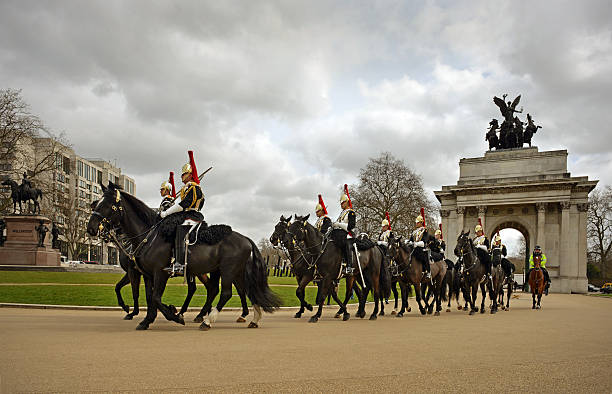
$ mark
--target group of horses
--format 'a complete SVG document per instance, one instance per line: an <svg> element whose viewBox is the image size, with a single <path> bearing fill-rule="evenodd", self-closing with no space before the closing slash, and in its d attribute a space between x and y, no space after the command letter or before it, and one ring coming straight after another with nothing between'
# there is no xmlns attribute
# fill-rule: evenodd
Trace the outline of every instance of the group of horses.
<svg viewBox="0 0 612 394"><path fill-rule="evenodd" d="M470 304L470 314L477 312L475 305L478 286L482 289L483 297L480 310L484 314L485 286L488 287L492 304L491 313L495 313L500 305L507 310L512 289L510 280L495 263L490 281L467 233L460 233L455 252L460 258L457 264L446 261L431 263L431 280L423 274L423 260L428 256L421 248L414 248L400 238L391 238L387 251L383 250L367 238L357 237L357 253L358 269L352 274L344 275L343 263L346 233L337 228L324 235L308 222L309 215L296 216L292 219L281 216L270 239L273 244L284 248L289 255L298 285L296 295L300 302L300 308L294 317L300 318L306 309L312 311L314 307L305 300L305 286L314 281L317 285L316 303L319 308L309 321L315 323L321 318L324 301L329 293L340 306L334 317L351 318L346 305L354 291L359 301L356 317L366 317L366 301L371 290L375 307L368 319L376 320L378 315L384 315L384 299L389 298L392 289L399 283L402 304L397 316L401 317L406 311L410 312L407 299L410 287L414 287L421 314L432 313L435 305L435 315L439 315L442 308L442 301L455 297L460 310L459 293L463 292L466 310ZM196 290L196 277L205 285L207 298L204 305L194 321L199 323L202 330L209 330L232 295L232 285L236 288L242 304L242 313L237 322L244 322L249 311L246 299L251 300L255 316L247 327L258 328L263 311L270 313L280 306L280 299L268 286L266 264L258 248L251 239L230 229L228 233L213 243L192 241L186 272L188 292L181 309L162 303L162 297L170 275L165 269L172 256L173 240L160 230L173 215L161 220L157 212L113 183L103 187L103 197L92 204L92 213L87 226L88 233L93 236L99 235L113 241L120 249L120 263L126 274L115 287L119 304L127 314L124 318L130 320L139 313L138 294L140 280L144 280L146 294L147 312L145 318L137 325L137 330L146 330L155 320L159 310L167 320L185 325L183 317ZM131 312L121 296L120 289L128 283L132 286L134 308ZM346 279L346 293L342 301L336 291L338 281ZM503 301L503 284L508 285L508 295L505 307ZM212 307L213 300L221 292L216 306ZM538 282L544 284L543 274Z"/></svg>

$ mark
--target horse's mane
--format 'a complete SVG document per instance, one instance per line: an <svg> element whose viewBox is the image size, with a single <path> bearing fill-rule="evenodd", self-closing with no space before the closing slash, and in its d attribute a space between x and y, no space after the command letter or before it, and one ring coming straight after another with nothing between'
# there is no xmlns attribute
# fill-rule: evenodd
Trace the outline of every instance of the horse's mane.
<svg viewBox="0 0 612 394"><path fill-rule="evenodd" d="M135 213L142 221L149 225L154 225L157 221L157 212L149 207L143 202L134 196L124 191L120 191L122 197L128 204L132 206Z"/></svg>

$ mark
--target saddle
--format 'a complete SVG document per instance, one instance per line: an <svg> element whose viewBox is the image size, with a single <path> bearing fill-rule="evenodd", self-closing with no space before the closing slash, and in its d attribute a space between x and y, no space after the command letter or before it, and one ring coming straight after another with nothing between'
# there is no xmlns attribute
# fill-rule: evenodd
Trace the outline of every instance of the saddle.
<svg viewBox="0 0 612 394"><path fill-rule="evenodd" d="M199 244L215 245L232 233L232 227L222 224L209 226L202 218L201 212L193 211L182 211L168 216L161 221L158 227L158 231L165 241L170 243L174 242L176 234L176 230L179 225L187 224L192 225L189 235L189 241L190 245Z"/></svg>

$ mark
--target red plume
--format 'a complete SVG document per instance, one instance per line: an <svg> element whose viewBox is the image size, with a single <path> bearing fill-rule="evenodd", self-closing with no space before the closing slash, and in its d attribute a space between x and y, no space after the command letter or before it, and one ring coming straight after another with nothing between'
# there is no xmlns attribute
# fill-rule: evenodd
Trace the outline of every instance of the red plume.
<svg viewBox="0 0 612 394"><path fill-rule="evenodd" d="M349 193L347 184L345 184L344 187L345 194L347 195L349 203L349 207L352 209L353 207L351 199Z"/></svg>
<svg viewBox="0 0 612 394"><path fill-rule="evenodd" d="M423 219L423 227L426 227L425 218L425 212L423 207L421 207L421 216Z"/></svg>
<svg viewBox="0 0 612 394"><path fill-rule="evenodd" d="M172 187L172 191L171 191L173 199L174 198L176 198L176 192L174 180L174 172L171 171L169 174L169 181Z"/></svg>
<svg viewBox="0 0 612 394"><path fill-rule="evenodd" d="M193 155L193 151L189 150L188 152L190 164L192 172L192 178L195 183L199 184L200 182L198 174Z"/></svg>
<svg viewBox="0 0 612 394"><path fill-rule="evenodd" d="M390 231L391 229L391 224L388 211L385 212L385 213L387 221L388 221L389 225L388 226Z"/></svg>
<svg viewBox="0 0 612 394"><path fill-rule="evenodd" d="M442 227L442 223L439 224L440 233L441 231L440 237L441 241L443 238Z"/></svg>
<svg viewBox="0 0 612 394"><path fill-rule="evenodd" d="M480 217L479 216L478 221L479 224L482 228L482 222Z"/></svg>
<svg viewBox="0 0 612 394"><path fill-rule="evenodd" d="M318 197L319 203L321 206L325 215L329 214L328 213L325 205L322 198L321 194L319 194Z"/></svg>

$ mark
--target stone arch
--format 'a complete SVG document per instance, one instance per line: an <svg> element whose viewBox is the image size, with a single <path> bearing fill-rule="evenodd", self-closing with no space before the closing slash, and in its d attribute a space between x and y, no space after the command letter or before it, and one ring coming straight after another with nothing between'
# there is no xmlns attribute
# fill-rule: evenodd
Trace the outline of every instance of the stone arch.
<svg viewBox="0 0 612 394"><path fill-rule="evenodd" d="M529 262L530 251L535 243L535 231L530 230L529 224L520 216L516 216L512 217L508 217L500 218L494 222L495 224L488 228L492 229L488 236L491 241L495 232L510 228L519 231L524 237L526 246L525 253L525 260L523 264L526 273Z"/></svg>

